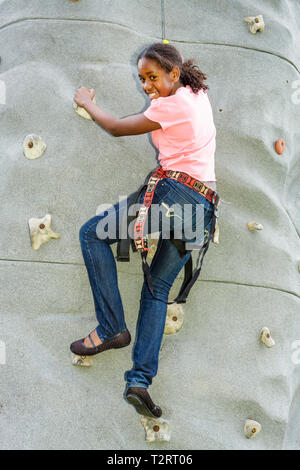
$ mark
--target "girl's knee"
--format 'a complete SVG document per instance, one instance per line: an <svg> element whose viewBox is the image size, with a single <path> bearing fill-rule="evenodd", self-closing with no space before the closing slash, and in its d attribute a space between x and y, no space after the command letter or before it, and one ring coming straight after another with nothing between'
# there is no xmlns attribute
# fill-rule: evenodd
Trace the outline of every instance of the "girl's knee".
<svg viewBox="0 0 300 470"><path fill-rule="evenodd" d="M82 226L81 227L79 231L79 238L80 242L82 242L85 236L86 230L86 224L85 224Z"/></svg>
<svg viewBox="0 0 300 470"><path fill-rule="evenodd" d="M81 243L89 238L93 238L96 236L96 232L91 227L91 220L88 221L82 225L79 231L79 239Z"/></svg>
<svg viewBox="0 0 300 470"><path fill-rule="evenodd" d="M163 302L167 303L168 301L169 293L172 286L167 282L155 277L156 276L152 276L152 281L153 291L155 298L162 301ZM142 298L149 297L149 298L153 298L153 297L148 286L146 279L145 280L141 295Z"/></svg>

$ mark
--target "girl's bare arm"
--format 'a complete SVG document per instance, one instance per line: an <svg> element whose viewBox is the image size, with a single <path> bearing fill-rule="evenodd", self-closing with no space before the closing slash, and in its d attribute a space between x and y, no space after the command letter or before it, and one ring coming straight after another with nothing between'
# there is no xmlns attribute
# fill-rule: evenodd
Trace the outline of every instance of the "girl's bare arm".
<svg viewBox="0 0 300 470"><path fill-rule="evenodd" d="M104 111L92 101L94 94L94 89L88 89L85 87L80 87L76 92L74 99L78 106L83 107L99 125L113 136L118 136L135 135L147 133L157 129L161 128L159 123L149 120L141 113L120 119L116 118Z"/></svg>
<svg viewBox="0 0 300 470"><path fill-rule="evenodd" d="M134 115L120 119L114 117L108 113L99 108L96 104L90 101L84 107L91 116L101 127L107 131L112 135L118 137L118 136L135 135L147 133L155 130L161 128L161 125L158 123L150 120L145 117L142 113Z"/></svg>

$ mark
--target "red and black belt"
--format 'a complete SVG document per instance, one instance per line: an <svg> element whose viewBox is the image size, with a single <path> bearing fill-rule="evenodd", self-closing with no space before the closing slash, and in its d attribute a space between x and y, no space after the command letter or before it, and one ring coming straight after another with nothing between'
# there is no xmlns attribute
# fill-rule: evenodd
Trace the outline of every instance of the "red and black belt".
<svg viewBox="0 0 300 470"><path fill-rule="evenodd" d="M144 236L144 228L148 212L152 203L156 186L161 179L168 178L172 179L184 184L203 196L213 204L214 210L210 231L200 250L195 271L193 273L192 262L192 255L189 259L185 266L185 277L178 296L173 302L168 302L169 304L174 303L184 303L191 288L200 274L204 256L208 248L215 230L216 219L218 216L218 207L220 199L218 193L207 186L202 182L185 173L170 170L165 171L159 166L151 175L148 181L146 190L142 204L138 213L134 228L134 244L137 251L141 253L143 264L143 269L148 285L150 291L155 299L152 283L150 269L146 260L148 249L147 236ZM176 240L172 240L183 256L189 252L180 247L180 241ZM181 241L182 246L185 244Z"/></svg>

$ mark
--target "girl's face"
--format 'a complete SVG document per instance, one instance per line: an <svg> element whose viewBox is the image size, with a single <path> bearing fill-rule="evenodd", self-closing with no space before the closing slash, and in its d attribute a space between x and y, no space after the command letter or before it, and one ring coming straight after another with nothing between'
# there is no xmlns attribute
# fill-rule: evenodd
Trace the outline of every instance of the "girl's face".
<svg viewBox="0 0 300 470"><path fill-rule="evenodd" d="M138 69L139 76L144 92L149 96L150 100L156 99L160 97L166 97L175 94L176 90L181 86L179 79L180 79L180 74L179 69L176 65L169 74L164 68L163 70L155 60L144 57L139 60L137 65Z"/></svg>

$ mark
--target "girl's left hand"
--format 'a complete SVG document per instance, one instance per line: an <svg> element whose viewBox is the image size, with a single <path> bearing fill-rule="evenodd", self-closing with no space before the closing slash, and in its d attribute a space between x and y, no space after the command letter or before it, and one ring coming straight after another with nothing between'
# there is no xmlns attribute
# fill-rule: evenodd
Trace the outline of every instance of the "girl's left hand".
<svg viewBox="0 0 300 470"><path fill-rule="evenodd" d="M77 105L84 108L85 106L88 102L92 101L95 95L95 90L93 89L88 89L85 87L81 87L77 89L73 100L74 100Z"/></svg>

